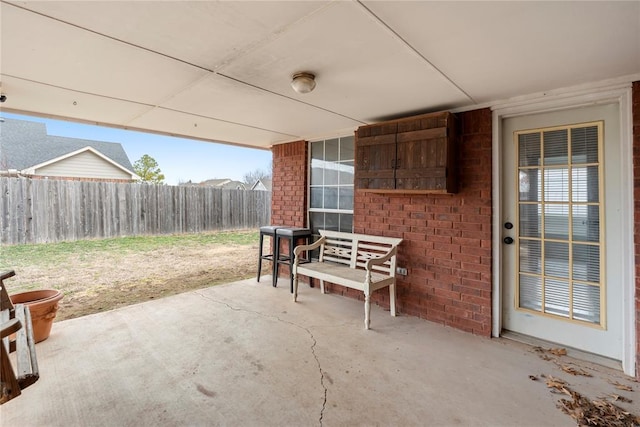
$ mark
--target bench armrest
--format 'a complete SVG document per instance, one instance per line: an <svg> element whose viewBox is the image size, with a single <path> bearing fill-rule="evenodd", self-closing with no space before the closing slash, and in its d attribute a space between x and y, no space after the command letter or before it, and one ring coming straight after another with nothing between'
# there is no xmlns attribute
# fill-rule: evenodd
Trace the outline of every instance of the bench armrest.
<svg viewBox="0 0 640 427"><path fill-rule="evenodd" d="M19 319L15 318L1 324L0 325L0 339L8 336L16 332L21 329L22 325Z"/></svg>
<svg viewBox="0 0 640 427"><path fill-rule="evenodd" d="M394 246L384 255L378 258L373 258L366 261L365 265L365 269L369 271L371 271L374 265L379 265L383 264L396 255L397 251L397 247Z"/></svg>
<svg viewBox="0 0 640 427"><path fill-rule="evenodd" d="M301 245L297 246L294 248L295 260L294 264L297 265L299 260L299 257L302 252L309 251L313 250L321 246L325 242L326 238L326 237L323 236L315 242L311 244L305 245Z"/></svg>
<svg viewBox="0 0 640 427"><path fill-rule="evenodd" d="M6 271L0 272L0 280L2 280L15 276L15 271L13 270L10 270Z"/></svg>

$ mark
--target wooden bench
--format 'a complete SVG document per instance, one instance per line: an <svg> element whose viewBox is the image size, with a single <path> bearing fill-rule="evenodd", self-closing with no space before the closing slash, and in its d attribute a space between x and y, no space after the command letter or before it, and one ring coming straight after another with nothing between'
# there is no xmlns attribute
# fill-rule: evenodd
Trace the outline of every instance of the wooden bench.
<svg viewBox="0 0 640 427"><path fill-rule="evenodd" d="M0 405L20 395L21 390L36 382L39 377L30 311L27 305L19 304L13 305L4 284L4 280L15 275L15 271L0 272ZM9 354L15 351L15 371L12 365Z"/></svg>
<svg viewBox="0 0 640 427"><path fill-rule="evenodd" d="M390 304L390 315L396 316L396 297L395 282L397 246L401 243L402 239L332 231L326 230L319 230L321 238L312 244L297 246L294 251L295 257L293 268L294 283L293 288L293 300L297 302L298 278L299 274L311 278L319 279L321 292L325 293L324 280L363 292L365 299L365 329L369 329L370 323L370 297L374 291L389 286ZM301 253L319 248L319 262L301 263Z"/></svg>

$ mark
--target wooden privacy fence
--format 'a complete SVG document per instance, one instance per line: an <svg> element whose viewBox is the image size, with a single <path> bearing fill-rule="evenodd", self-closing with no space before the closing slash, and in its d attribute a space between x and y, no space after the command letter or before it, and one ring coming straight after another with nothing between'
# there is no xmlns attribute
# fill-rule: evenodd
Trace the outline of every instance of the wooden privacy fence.
<svg viewBox="0 0 640 427"><path fill-rule="evenodd" d="M182 233L191 233L213 230L226 230L256 228L270 222L271 193L266 191L225 190L210 187L153 185L134 183L93 182L0 177L0 244L40 243L124 236Z"/></svg>

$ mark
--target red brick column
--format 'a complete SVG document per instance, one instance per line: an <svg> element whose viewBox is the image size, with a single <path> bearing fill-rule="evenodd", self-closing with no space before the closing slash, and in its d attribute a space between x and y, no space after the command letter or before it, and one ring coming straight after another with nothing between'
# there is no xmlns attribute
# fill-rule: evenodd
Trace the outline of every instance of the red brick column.
<svg viewBox="0 0 640 427"><path fill-rule="evenodd" d="M488 108L459 114L461 135L458 158L459 192L453 195L378 195L356 191L354 211L354 232L404 238L399 250L398 265L408 269L408 276L398 276L398 308L401 313L412 315L484 336L491 335L492 254L491 250L492 190L491 174L492 168L492 114ZM384 289L375 293L373 300L388 308L388 292ZM333 285L332 291L361 298L361 293Z"/></svg>
<svg viewBox="0 0 640 427"><path fill-rule="evenodd" d="M640 380L640 80L633 83L632 107L633 135L633 160L634 182L634 235L635 257L635 304L636 310L635 314L636 318L636 377Z"/></svg>
<svg viewBox="0 0 640 427"><path fill-rule="evenodd" d="M305 227L307 222L307 166L308 158L306 141L299 141L291 143L277 145L272 148L273 158L272 197L271 222L275 225L284 225L296 227Z"/></svg>
<svg viewBox="0 0 640 427"><path fill-rule="evenodd" d="M308 157L307 150L308 145L306 141L298 141L292 143L276 145L272 149L273 157L272 180L272 196L271 219L272 225L284 225L294 227L307 227L307 197ZM279 269L279 277L288 277L290 272L286 265ZM280 250L289 252L286 240L281 246Z"/></svg>

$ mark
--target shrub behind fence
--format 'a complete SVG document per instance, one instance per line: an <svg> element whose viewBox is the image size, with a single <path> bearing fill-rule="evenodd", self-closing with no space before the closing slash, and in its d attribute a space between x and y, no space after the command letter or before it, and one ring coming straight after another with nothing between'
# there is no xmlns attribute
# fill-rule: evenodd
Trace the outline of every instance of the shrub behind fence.
<svg viewBox="0 0 640 427"><path fill-rule="evenodd" d="M215 230L251 229L270 223L271 192L265 191L226 190L209 187L153 185L134 183L91 182L0 177L0 244L40 243L125 236L183 233L191 233Z"/></svg>

